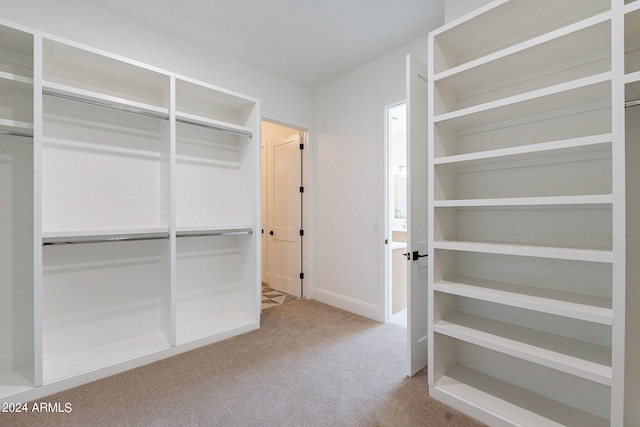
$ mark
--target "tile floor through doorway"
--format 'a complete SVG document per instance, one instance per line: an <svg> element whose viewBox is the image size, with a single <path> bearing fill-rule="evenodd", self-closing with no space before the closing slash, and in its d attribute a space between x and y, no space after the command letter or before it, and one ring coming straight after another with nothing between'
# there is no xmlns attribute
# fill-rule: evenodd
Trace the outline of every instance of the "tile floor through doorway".
<svg viewBox="0 0 640 427"><path fill-rule="evenodd" d="M288 302L297 300L298 298L276 290L270 288L268 284L263 282L262 285L262 308L263 310L267 308L282 304Z"/></svg>

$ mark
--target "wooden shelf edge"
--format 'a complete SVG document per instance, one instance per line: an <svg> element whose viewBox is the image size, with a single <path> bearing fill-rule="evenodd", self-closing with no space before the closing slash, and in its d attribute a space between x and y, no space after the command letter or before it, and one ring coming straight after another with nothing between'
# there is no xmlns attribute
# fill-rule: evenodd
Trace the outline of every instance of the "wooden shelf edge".
<svg viewBox="0 0 640 427"><path fill-rule="evenodd" d="M433 78L435 83L481 66L526 50L561 38L574 33L594 26L611 19L612 13L610 10L597 15L593 16L564 27L527 40L513 46L508 47L454 67L442 72L435 74Z"/></svg>
<svg viewBox="0 0 640 427"><path fill-rule="evenodd" d="M624 5L624 13L626 14L634 12L638 10L640 10L640 2L636 1L629 3Z"/></svg>
<svg viewBox="0 0 640 427"><path fill-rule="evenodd" d="M486 422L491 422L491 418L500 420L506 425L534 425L538 427L549 426L557 427L564 426L610 427L610 421L604 419L516 386L465 367L458 365L439 380L430 389L430 393L433 397L460 409L460 404L475 408L480 417Z"/></svg>
<svg viewBox="0 0 640 427"><path fill-rule="evenodd" d="M515 207L520 206L561 206L565 205L569 206L590 205L609 205L613 203L613 196L609 194L602 195L566 196L533 197L511 198L483 199L438 200L434 201L434 208L445 207L507 207L511 206Z"/></svg>
<svg viewBox="0 0 640 427"><path fill-rule="evenodd" d="M434 158L434 165L441 165L462 163L495 159L500 159L505 157L525 155L530 154L539 154L561 150L575 148L596 146L611 143L613 136L612 133L602 134L556 141L545 142L528 145L492 150L448 156Z"/></svg>
<svg viewBox="0 0 640 427"><path fill-rule="evenodd" d="M640 82L640 71L635 71L637 72L632 72L625 75L625 83L628 84L632 84Z"/></svg>
<svg viewBox="0 0 640 427"><path fill-rule="evenodd" d="M34 389L34 385L22 375L18 372L14 370L0 372L0 400L1 400L28 390Z"/></svg>
<svg viewBox="0 0 640 427"><path fill-rule="evenodd" d="M509 290L497 289L498 285L508 289L526 288L522 285L503 284L496 282L496 288L484 287L480 284L469 284L461 281L455 282L442 280L433 284L435 291L516 307L540 312L611 326L613 322L613 309L584 303L570 302L552 298L553 292L549 290L549 297L543 296L530 295Z"/></svg>
<svg viewBox="0 0 640 427"><path fill-rule="evenodd" d="M233 133L252 138L252 130L248 127L237 125L232 123L226 122L192 114L176 111L176 120L183 123L197 125L210 128L214 130Z"/></svg>
<svg viewBox="0 0 640 427"><path fill-rule="evenodd" d="M177 345L179 346L203 339L223 339L232 332L237 329L253 327L258 321L254 318L242 312L237 311L212 317L188 324L180 325L176 328Z"/></svg>
<svg viewBox="0 0 640 427"><path fill-rule="evenodd" d="M58 358L43 361L44 384L61 380L102 368L128 361L171 348L165 336L160 331L151 334L101 346Z"/></svg>
<svg viewBox="0 0 640 427"><path fill-rule="evenodd" d="M33 123L13 120L4 119L0 119L0 135L8 135L28 137L33 137Z"/></svg>
<svg viewBox="0 0 640 427"><path fill-rule="evenodd" d="M21 83L29 85L33 85L34 81L33 78L13 73L6 72L2 71L0 71L0 79L14 82Z"/></svg>
<svg viewBox="0 0 640 427"><path fill-rule="evenodd" d="M585 249L579 249L555 247L535 246L495 243L487 243L456 241L436 241L434 244L434 249L439 249L486 253L506 255L546 258L553 258L569 260L606 263L613 263L613 252L607 250Z"/></svg>
<svg viewBox="0 0 640 427"><path fill-rule="evenodd" d="M460 119L482 113L488 112L517 104L531 102L574 90L586 88L595 85L611 80L612 72L610 71L602 73L564 83L558 84L528 92L503 98L493 101L434 116L433 120L434 124Z"/></svg>
<svg viewBox="0 0 640 427"><path fill-rule="evenodd" d="M578 341L514 325L508 326L515 331L519 331L521 341L495 334L484 328L499 328L503 326L502 322L463 313L459 313L449 319L444 319L434 323L433 328L434 332L533 363L607 386L612 386L612 367L600 363L584 359L574 355L547 349L525 341L528 339L536 339L542 336L547 337L544 342L548 343L564 341L578 343ZM586 348L593 348L595 352L600 346L581 342L580 345ZM467 326L473 323L473 327Z"/></svg>

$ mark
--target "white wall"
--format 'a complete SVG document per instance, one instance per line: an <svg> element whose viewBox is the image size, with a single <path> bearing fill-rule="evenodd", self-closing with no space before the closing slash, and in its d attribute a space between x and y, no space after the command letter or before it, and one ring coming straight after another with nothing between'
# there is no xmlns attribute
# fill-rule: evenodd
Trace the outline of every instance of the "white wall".
<svg viewBox="0 0 640 427"><path fill-rule="evenodd" d="M445 23L448 23L486 4L491 2L493 0L445 0L444 6L445 8L444 13Z"/></svg>
<svg viewBox="0 0 640 427"><path fill-rule="evenodd" d="M314 95L314 128L315 134L314 155L316 160L315 186L314 251L316 266L312 276L312 298L379 321L384 321L384 223L385 219L384 190L384 179L386 172L384 161L384 106L405 99L405 69L406 55L410 53L425 62L427 57L427 39L426 35L315 90Z"/></svg>
<svg viewBox="0 0 640 427"><path fill-rule="evenodd" d="M1 15L3 19L100 49L241 93L261 100L262 116L303 127L309 127L311 122L311 91L303 87L229 58L217 54L201 46L151 28L137 21L112 12L83 0L3 0Z"/></svg>

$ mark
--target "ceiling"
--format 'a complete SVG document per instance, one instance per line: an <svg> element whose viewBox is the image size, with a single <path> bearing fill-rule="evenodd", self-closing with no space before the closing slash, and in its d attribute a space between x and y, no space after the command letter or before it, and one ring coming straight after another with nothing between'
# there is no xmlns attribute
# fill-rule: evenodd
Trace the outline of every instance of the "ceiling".
<svg viewBox="0 0 640 427"><path fill-rule="evenodd" d="M217 52L306 87L315 88L427 33L443 23L444 0L141 0L86 0L92 3L133 19L149 26L201 45Z"/></svg>

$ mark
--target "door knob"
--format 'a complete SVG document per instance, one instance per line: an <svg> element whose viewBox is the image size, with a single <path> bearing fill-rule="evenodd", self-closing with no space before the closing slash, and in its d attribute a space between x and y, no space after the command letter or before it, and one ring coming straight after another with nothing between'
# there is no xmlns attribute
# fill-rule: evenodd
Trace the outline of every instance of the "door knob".
<svg viewBox="0 0 640 427"><path fill-rule="evenodd" d="M273 236L275 234L273 233L275 232L271 231L268 233Z"/></svg>

